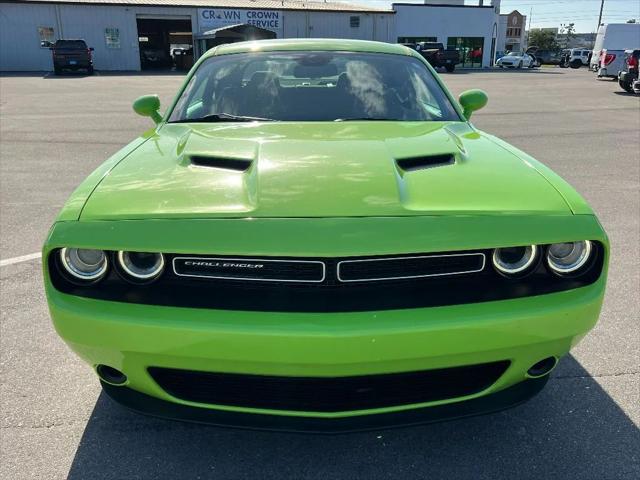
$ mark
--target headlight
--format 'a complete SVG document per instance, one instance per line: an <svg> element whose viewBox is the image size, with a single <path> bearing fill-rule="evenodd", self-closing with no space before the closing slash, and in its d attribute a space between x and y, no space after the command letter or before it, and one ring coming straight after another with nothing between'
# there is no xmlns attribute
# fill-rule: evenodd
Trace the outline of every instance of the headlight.
<svg viewBox="0 0 640 480"><path fill-rule="evenodd" d="M547 263L550 269L556 273L562 275L570 274L579 270L585 266L591 257L593 249L591 241L586 240L585 241L562 243L558 243L550 245L547 251Z"/></svg>
<svg viewBox="0 0 640 480"><path fill-rule="evenodd" d="M60 261L66 272L75 278L85 281L94 281L103 277L107 271L108 265L107 257L104 251L100 250L69 248L62 248L60 251Z"/></svg>
<svg viewBox="0 0 640 480"><path fill-rule="evenodd" d="M521 275L527 272L534 266L538 256L538 247L535 245L528 246L501 248L495 249L492 256L493 264L496 269L501 273L509 276L516 275Z"/></svg>
<svg viewBox="0 0 640 480"><path fill-rule="evenodd" d="M162 273L165 264L163 255L159 253L133 252L119 251L117 255L119 267L130 277L137 281L145 281L154 279Z"/></svg>

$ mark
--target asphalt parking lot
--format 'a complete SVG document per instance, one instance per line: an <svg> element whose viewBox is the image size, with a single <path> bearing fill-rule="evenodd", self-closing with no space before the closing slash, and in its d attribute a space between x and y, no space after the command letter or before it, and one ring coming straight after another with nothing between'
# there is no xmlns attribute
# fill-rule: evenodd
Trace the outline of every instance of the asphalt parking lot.
<svg viewBox="0 0 640 480"><path fill-rule="evenodd" d="M559 364L545 390L527 404L496 414L410 428L332 436L321 436L233 430L154 419L127 412L104 396L90 368L69 351L52 329L42 288L41 267L39 258L0 266L0 352L1 436L0 479L30 479L373 479L452 478L463 479L635 479L640 478L640 251L640 98L623 93L614 81L598 81L586 70L545 69L522 72L463 72L442 76L455 95L468 88L483 88L489 93L489 105L474 116L474 124L534 155L569 181L593 206L611 239L612 256L607 294L599 325ZM53 218L75 186L106 158L150 126L149 120L136 116L131 109L132 100L145 93L158 93L165 107L183 79L177 75L111 75L54 77L50 75L13 75L0 78L1 119L0 124L0 259L6 261L39 251Z"/></svg>

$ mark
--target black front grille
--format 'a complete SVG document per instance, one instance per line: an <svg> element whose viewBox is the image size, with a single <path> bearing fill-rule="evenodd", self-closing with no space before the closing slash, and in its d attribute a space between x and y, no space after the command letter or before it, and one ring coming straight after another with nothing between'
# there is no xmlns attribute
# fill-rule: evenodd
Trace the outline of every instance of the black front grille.
<svg viewBox="0 0 640 480"><path fill-rule="evenodd" d="M387 258L382 258L347 260L338 263L338 279L343 282L391 280L473 273L482 271L485 264L485 255L480 253L436 255Z"/></svg>
<svg viewBox="0 0 640 480"><path fill-rule="evenodd" d="M178 256L173 259L173 270L176 275L188 277L234 280L256 281L318 283L323 281L325 277L325 264L320 261L288 260L254 259L248 258Z"/></svg>
<svg viewBox="0 0 640 480"><path fill-rule="evenodd" d="M149 367L149 372L158 385L175 398L198 403L254 408L297 411L334 412L370 409L422 403L461 397L481 392L496 382L509 366L509 360L489 363L415 372L343 377L287 377L220 373Z"/></svg>

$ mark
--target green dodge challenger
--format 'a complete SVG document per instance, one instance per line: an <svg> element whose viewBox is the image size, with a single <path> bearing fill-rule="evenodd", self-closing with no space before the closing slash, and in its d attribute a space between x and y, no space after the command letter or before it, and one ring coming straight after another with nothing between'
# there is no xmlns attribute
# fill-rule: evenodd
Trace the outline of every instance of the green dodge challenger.
<svg viewBox="0 0 640 480"><path fill-rule="evenodd" d="M476 129L468 119L488 101L483 91L470 89L455 100L423 57L405 46L363 41L305 39L247 42L219 46L206 53L194 66L172 105L162 114L157 95L138 98L134 111L151 118L156 125L105 162L76 189L52 226L43 251L45 287L55 328L70 348L94 368L106 394L127 407L148 414L208 423L270 429L344 431L417 423L498 410L524 401L542 389L555 365L597 322L604 294L609 248L605 232L584 199L547 167L507 143Z"/></svg>

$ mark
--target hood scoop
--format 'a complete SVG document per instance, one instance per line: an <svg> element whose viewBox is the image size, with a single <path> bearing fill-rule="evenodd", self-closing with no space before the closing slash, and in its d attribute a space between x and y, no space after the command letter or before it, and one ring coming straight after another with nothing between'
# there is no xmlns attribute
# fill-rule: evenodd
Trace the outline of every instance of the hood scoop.
<svg viewBox="0 0 640 480"><path fill-rule="evenodd" d="M235 171L240 172L244 172L248 170L252 164L252 160L219 157L195 155L190 156L190 161L192 165L213 168Z"/></svg>
<svg viewBox="0 0 640 480"><path fill-rule="evenodd" d="M441 154L443 155L438 155L414 157L396 160L397 165L402 171L408 172L425 169L449 165L453 165L455 162L455 158L453 154Z"/></svg>

